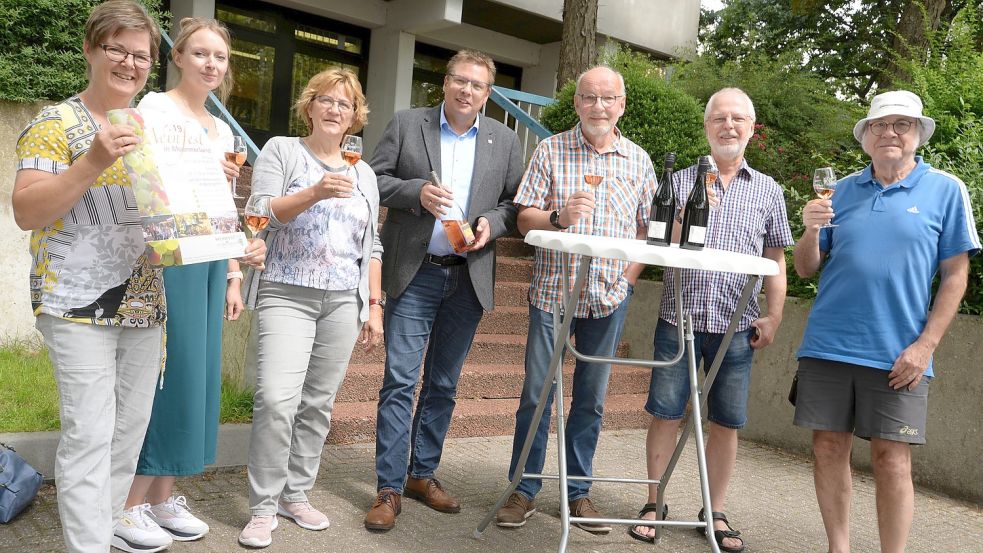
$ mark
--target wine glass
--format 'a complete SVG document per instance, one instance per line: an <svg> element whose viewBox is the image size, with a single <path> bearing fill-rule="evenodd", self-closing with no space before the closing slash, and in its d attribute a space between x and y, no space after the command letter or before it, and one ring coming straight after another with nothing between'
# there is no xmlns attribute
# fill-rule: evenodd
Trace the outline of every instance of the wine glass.
<svg viewBox="0 0 983 553"><path fill-rule="evenodd" d="M362 138L355 135L345 135L341 145L341 149L342 157L349 166L346 170L346 175L348 174L348 170L356 164L361 158L363 149L362 146Z"/></svg>
<svg viewBox="0 0 983 553"><path fill-rule="evenodd" d="M595 192L603 180L603 172L599 167L598 159L591 157L588 162L583 177L589 191Z"/></svg>
<svg viewBox="0 0 983 553"><path fill-rule="evenodd" d="M832 167L823 167L815 170L813 181L813 187L818 197L822 199L831 199L835 191L837 181ZM820 228L829 228L839 226L828 222L820 226Z"/></svg>
<svg viewBox="0 0 983 553"><path fill-rule="evenodd" d="M247 200L244 210L244 218L246 225L254 236L267 227L271 215L270 200L270 196L253 194Z"/></svg>
<svg viewBox="0 0 983 553"><path fill-rule="evenodd" d="M243 137L237 135L233 137L232 150L225 153L225 160L231 162L241 168L246 160L246 152L247 150L245 141ZM240 194L239 196L237 189L237 177L233 177L232 182L232 186L233 198L238 199L244 198Z"/></svg>

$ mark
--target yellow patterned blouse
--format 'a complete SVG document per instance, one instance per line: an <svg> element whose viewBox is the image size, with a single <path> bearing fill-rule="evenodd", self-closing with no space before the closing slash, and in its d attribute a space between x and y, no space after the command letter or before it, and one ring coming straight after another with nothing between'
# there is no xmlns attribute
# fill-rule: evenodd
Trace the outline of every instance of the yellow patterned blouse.
<svg viewBox="0 0 983 553"><path fill-rule="evenodd" d="M144 251L145 246L136 203L126 171L119 159L101 174L69 212L42 229L33 231L30 246L33 259L30 281L32 305L35 315L46 314L82 323L115 326L138 327L162 326L165 322L166 310L161 270L148 265ZM88 151L98 126L77 95L63 102L43 109L20 135L17 145L18 170L38 170L54 174L62 172Z"/></svg>

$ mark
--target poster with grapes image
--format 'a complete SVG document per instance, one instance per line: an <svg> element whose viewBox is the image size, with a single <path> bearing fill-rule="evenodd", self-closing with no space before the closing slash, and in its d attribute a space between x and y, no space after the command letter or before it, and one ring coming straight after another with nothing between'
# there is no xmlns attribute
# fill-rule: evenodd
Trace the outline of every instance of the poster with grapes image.
<svg viewBox="0 0 983 553"><path fill-rule="evenodd" d="M132 126L142 142L122 159L129 176L141 219L148 258L151 264L162 266L184 265L242 256L246 245L246 238L238 221L237 212L225 174L206 131L195 120L170 117L154 112L141 113L138 109L129 108L109 111L108 117L111 123Z"/></svg>

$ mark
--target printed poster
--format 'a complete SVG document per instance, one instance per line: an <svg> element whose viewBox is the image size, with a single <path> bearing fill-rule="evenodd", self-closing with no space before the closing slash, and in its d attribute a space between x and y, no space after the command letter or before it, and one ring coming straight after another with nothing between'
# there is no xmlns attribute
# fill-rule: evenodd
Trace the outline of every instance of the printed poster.
<svg viewBox="0 0 983 553"><path fill-rule="evenodd" d="M134 150L123 156L123 163L130 177L132 189L138 205L149 262L157 266L185 265L243 256L247 244L227 180L204 129L191 121L159 118L145 119L138 109L129 108L108 111L110 123L131 125L142 141Z"/></svg>

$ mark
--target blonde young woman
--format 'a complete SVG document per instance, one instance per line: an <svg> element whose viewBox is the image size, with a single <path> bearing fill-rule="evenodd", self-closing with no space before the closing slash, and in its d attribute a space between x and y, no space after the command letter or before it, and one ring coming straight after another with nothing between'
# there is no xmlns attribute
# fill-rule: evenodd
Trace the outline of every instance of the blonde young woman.
<svg viewBox="0 0 983 553"><path fill-rule="evenodd" d="M221 385L221 347L223 318L237 320L243 308L239 287L242 277L237 260L221 260L184 266L164 268L163 272L168 305L166 380L154 397L152 414L126 505L127 524L118 525L113 540L114 547L128 552L149 552L164 549L174 540L187 541L199 539L210 530L207 524L191 514L185 497L172 495L176 477L198 474L215 461ZM232 132L228 125L205 110L208 93L215 90L223 100L231 89L232 77L229 67L230 38L227 28L213 19L185 18L181 22L171 55L179 80L175 87L164 93L147 93L138 106L146 119L185 120L201 126L210 141L217 163L221 163L227 177L238 176L238 166L223 159L224 152L231 150ZM262 240L252 240L254 264L261 266L265 246Z"/></svg>
<svg viewBox="0 0 983 553"><path fill-rule="evenodd" d="M265 272L252 271L247 281L248 305L255 305L258 322L257 380L248 466L251 519L239 536L239 543L253 547L270 546L278 514L294 520L300 527L319 531L329 526L328 518L308 502L307 493L314 484L325 439L329 431L331 410L357 339L373 348L382 338L381 246L377 228L379 197L374 171L362 160L349 169L342 158L340 146L344 135L358 132L366 122L368 111L359 81L353 72L331 68L312 77L295 105L298 116L307 123L310 134L304 138L276 137L267 142L254 167L252 193L269 197L272 216L266 238L270 246Z"/></svg>

